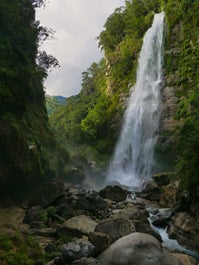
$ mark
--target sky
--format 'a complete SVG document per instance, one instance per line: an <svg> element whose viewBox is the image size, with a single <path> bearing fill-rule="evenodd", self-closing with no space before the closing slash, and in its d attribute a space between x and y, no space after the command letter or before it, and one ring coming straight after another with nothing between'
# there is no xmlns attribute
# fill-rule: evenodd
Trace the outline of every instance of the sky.
<svg viewBox="0 0 199 265"><path fill-rule="evenodd" d="M51 95L61 95L67 97L77 94L81 89L81 79L83 71L87 70L93 62L99 62L103 55L99 50L96 38L100 34L107 19L114 11L118 7L124 5L124 0L49 0L45 8L41 8L37 9L37 18L43 26L53 29L55 32L54 39L48 40L43 43L40 49L56 57L59 61L60 67L51 71L44 85L45 85L46 94Z"/></svg>

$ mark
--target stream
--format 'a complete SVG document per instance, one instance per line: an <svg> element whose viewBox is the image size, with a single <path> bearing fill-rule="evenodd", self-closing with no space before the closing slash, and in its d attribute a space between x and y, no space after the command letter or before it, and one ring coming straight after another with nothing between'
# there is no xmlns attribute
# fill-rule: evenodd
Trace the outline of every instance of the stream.
<svg viewBox="0 0 199 265"><path fill-rule="evenodd" d="M178 252L182 254L186 254L193 257L197 262L197 265L199 265L199 253L196 252L188 249L178 243L177 240L171 239L170 239L168 235L167 230L168 227L163 228L153 225L153 219L155 215L149 211L151 210L146 208L149 214L149 216L148 220L151 227L161 238L162 240L162 246L171 252ZM157 209L160 210L162 209Z"/></svg>

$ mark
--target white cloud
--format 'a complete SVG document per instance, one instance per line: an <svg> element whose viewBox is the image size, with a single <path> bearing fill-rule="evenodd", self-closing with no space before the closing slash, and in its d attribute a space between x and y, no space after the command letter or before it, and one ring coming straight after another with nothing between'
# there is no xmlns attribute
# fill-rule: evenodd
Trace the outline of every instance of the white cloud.
<svg viewBox="0 0 199 265"><path fill-rule="evenodd" d="M50 0L45 9L37 9L37 16L42 25L51 28L55 31L55 39L47 41L42 45L42 49L46 50L46 52L55 56L58 60L61 66L59 69L55 69L50 73L45 85L46 87L46 93L52 95L60 95L69 96L78 93L81 88L81 73L89 67L94 61L97 62L102 57L98 49L98 45L96 38L102 30L108 16L113 12L115 8L123 5L124 0Z"/></svg>

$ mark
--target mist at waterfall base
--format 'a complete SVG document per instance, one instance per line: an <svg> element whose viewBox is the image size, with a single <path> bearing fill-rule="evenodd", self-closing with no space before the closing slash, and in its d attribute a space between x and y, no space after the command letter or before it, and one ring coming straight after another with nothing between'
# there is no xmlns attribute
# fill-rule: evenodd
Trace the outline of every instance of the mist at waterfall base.
<svg viewBox="0 0 199 265"><path fill-rule="evenodd" d="M156 136L159 128L161 109L161 98L162 76L163 52L164 13L164 12L155 15L153 23L144 36L143 43L138 62L138 67L136 77L136 84L131 90L131 95L129 100L127 109L124 115L123 125L119 140L116 146L113 158L108 171L107 183L118 182L123 185L134 188L141 187L143 183L146 179L150 179L155 166L154 159L154 147L157 140Z"/></svg>

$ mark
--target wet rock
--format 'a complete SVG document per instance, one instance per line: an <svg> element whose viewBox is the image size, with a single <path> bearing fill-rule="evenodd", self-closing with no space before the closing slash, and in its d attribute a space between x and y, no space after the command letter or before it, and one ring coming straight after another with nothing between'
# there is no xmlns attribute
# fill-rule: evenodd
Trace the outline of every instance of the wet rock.
<svg viewBox="0 0 199 265"><path fill-rule="evenodd" d="M152 214L153 211L154 214L150 217L150 219L151 221L154 226L156 226L164 228L168 225L168 221L169 221L174 211L173 209L169 208L160 209L154 208L155 209L148 208L148 211ZM151 213L151 209L152 211Z"/></svg>
<svg viewBox="0 0 199 265"><path fill-rule="evenodd" d="M135 231L135 229L129 219L125 217L121 217L115 216L117 217L112 217L101 222L95 227L95 232L100 232L108 235L110 239L111 242L113 242L119 238L131 233Z"/></svg>
<svg viewBox="0 0 199 265"><path fill-rule="evenodd" d="M155 181L151 179L152 180L149 180L145 181L143 185L144 187L142 191L141 192L137 192L137 196L142 198L146 198L144 199L157 202L159 202L160 198L161 191L160 188Z"/></svg>
<svg viewBox="0 0 199 265"><path fill-rule="evenodd" d="M163 207L175 208L177 206L176 195L178 188L179 182L173 182L166 186L162 186L161 191L159 203L160 206Z"/></svg>
<svg viewBox="0 0 199 265"><path fill-rule="evenodd" d="M160 235L155 232L151 227L149 224L148 220L144 221L146 222L139 220L135 220L134 223L135 228L136 232L145 233L151 235L157 239L161 242L162 241Z"/></svg>
<svg viewBox="0 0 199 265"><path fill-rule="evenodd" d="M56 199L64 195L65 190L64 189L64 184L62 180L57 178L53 178L55 179L50 179L50 180L45 182L37 189L33 192L30 199L29 200L28 205L29 207L39 205L42 207L46 207L53 203Z"/></svg>
<svg viewBox="0 0 199 265"><path fill-rule="evenodd" d="M180 262L168 252L162 248L160 242L155 238L149 235L142 233L133 233L123 237L118 240L114 243L98 257L99 261L104 265L119 265L117 264L124 265L165 265L180 265Z"/></svg>
<svg viewBox="0 0 199 265"><path fill-rule="evenodd" d="M169 184L170 183L169 174L171 173L167 172L162 172L164 173L159 173L152 176L153 180L159 185L157 186L164 186Z"/></svg>
<svg viewBox="0 0 199 265"><path fill-rule="evenodd" d="M109 199L113 201L120 202L120 201L124 201L129 193L128 191L119 186L115 185L113 186L109 185L107 186L99 192L100 196L104 198Z"/></svg>
<svg viewBox="0 0 199 265"><path fill-rule="evenodd" d="M156 182L152 179L148 180L146 180L143 185L144 185L144 188L141 193L143 193L148 195L152 193L153 194L155 192L159 192L160 188L159 190L159 187Z"/></svg>
<svg viewBox="0 0 199 265"><path fill-rule="evenodd" d="M102 265L98 260L91 257L89 258L83 257L85 258L82 258L71 263L73 264L70 265Z"/></svg>
<svg viewBox="0 0 199 265"><path fill-rule="evenodd" d="M108 215L108 208L109 210L108 204L104 199L97 194L93 193L91 193L83 196L79 196L76 201L75 206L77 210L82 210L87 211L94 216L102 219L107 217Z"/></svg>
<svg viewBox="0 0 199 265"><path fill-rule="evenodd" d="M121 212L131 220L139 219L141 214L140 211L137 206L131 203L128 203Z"/></svg>
<svg viewBox="0 0 199 265"><path fill-rule="evenodd" d="M61 248L61 252L60 259L64 264L76 260L80 259L83 257L89 257L93 255L94 253L95 248L93 244L86 240L82 239L77 239L73 241L63 245Z"/></svg>
<svg viewBox="0 0 199 265"><path fill-rule="evenodd" d="M179 243L180 244L190 249L194 250L199 251L199 232L198 234L199 228L199 222L196 216L186 212L179 212L174 215L171 220L168 230L169 237L172 238L177 239Z"/></svg>

